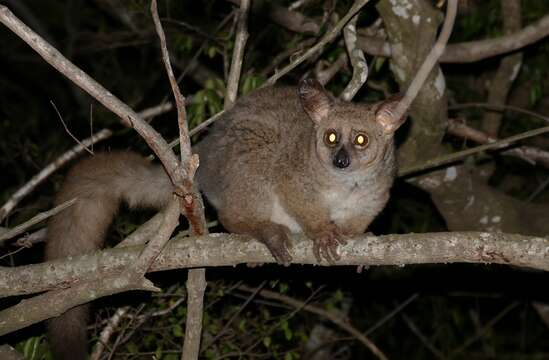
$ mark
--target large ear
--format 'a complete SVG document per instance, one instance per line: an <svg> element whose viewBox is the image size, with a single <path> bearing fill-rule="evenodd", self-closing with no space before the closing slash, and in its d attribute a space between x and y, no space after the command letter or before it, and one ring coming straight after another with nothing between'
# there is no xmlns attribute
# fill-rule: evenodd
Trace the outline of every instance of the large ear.
<svg viewBox="0 0 549 360"><path fill-rule="evenodd" d="M326 92L322 85L315 79L308 78L303 80L299 83L298 92L301 103L304 109L309 116L316 124L327 116L333 104L333 100L330 94Z"/></svg>
<svg viewBox="0 0 549 360"><path fill-rule="evenodd" d="M398 104L402 99L404 95L397 94L388 98L379 104L375 112L376 121L382 126L384 133L391 134L395 132L405 121L407 117L406 113L401 116L402 117L397 118L395 112L396 108Z"/></svg>

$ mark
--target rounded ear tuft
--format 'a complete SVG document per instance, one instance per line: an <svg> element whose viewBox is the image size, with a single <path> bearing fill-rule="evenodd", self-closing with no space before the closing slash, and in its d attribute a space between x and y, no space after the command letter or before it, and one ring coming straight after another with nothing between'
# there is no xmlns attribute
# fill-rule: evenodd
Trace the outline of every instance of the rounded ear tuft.
<svg viewBox="0 0 549 360"><path fill-rule="evenodd" d="M307 78L299 82L298 91L300 101L305 111L308 115L316 124L327 116L333 104L333 100L331 96L316 79L311 78Z"/></svg>

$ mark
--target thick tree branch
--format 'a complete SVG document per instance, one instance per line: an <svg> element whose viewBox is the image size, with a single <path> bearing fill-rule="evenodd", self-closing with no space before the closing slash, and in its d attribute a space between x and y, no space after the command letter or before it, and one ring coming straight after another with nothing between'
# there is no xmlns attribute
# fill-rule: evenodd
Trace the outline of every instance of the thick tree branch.
<svg viewBox="0 0 549 360"><path fill-rule="evenodd" d="M520 49L536 42L544 38L549 35L549 15L546 15L534 23L527 26L515 33L496 38L474 41L453 44L449 44L446 48L439 61L442 63L470 63L480 61L492 57L508 53ZM362 35L358 37L358 46L366 53L377 56L391 57L392 53L390 45L383 39L371 36Z"/></svg>
<svg viewBox="0 0 549 360"><path fill-rule="evenodd" d="M549 271L549 239L515 234L476 232L441 232L436 233L372 236L362 235L349 240L346 245L339 246L341 258L335 265L394 265L467 262L474 263L493 263L513 265ZM49 262L10 268L0 268L0 297L29 294L61 287L67 287L74 283L93 280L102 275L120 272L130 263L135 261L143 246L133 246L122 248L112 248L70 259L62 259ZM247 237L234 234L210 234L209 236L189 237L178 237L171 240L149 270L154 271L211 266L234 266L247 263L274 263L272 256L264 245ZM293 240L294 244L292 255L294 264L313 264L327 266L327 262L319 264L313 254L313 242L302 236L294 235Z"/></svg>
<svg viewBox="0 0 549 360"><path fill-rule="evenodd" d="M58 316L77 305L81 305L98 298L114 294L132 290L159 291L150 281L143 277L137 277L127 271L122 274L116 274L99 277L89 282L80 282L67 289L52 291L36 296L32 298L23 300L16 305L0 312L0 336L44 320L54 316Z"/></svg>

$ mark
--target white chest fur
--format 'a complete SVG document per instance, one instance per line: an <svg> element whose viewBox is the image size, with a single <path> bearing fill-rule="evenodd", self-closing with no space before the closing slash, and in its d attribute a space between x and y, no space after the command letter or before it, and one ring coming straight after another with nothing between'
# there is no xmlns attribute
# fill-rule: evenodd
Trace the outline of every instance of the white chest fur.
<svg viewBox="0 0 549 360"><path fill-rule="evenodd" d="M274 223L286 226L293 233L302 233L302 228L292 216L290 216L280 203L278 196L274 195L273 204L271 215L271 219L270 220Z"/></svg>
<svg viewBox="0 0 549 360"><path fill-rule="evenodd" d="M325 205L330 211L330 219L336 223L340 222L343 220L349 219L361 214L364 212L364 207L362 203L362 199L355 193L351 189L340 188L327 191L323 193Z"/></svg>

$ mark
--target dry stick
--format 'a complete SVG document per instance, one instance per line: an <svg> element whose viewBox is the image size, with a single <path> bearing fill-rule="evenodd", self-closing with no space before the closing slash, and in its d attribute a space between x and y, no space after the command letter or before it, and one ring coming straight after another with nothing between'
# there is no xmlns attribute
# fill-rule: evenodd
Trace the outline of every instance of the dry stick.
<svg viewBox="0 0 549 360"><path fill-rule="evenodd" d="M183 350L181 356L181 360L190 359L198 359L200 352L200 344L201 340L204 292L206 287L205 273L205 269L194 269L189 271L187 283L188 303L188 310L185 333ZM225 111L234 105L237 96L245 46L248 38L247 23L247 18L250 4L250 0L242 0L240 6L240 11L238 17L237 30L228 81L224 104ZM191 219L188 220L191 224L191 231L193 235L203 235L208 233L205 220L203 208L201 208L201 228L193 226ZM190 149L190 140L188 134L185 139L181 138L182 146L186 146Z"/></svg>
<svg viewBox="0 0 549 360"><path fill-rule="evenodd" d="M433 345L410 318L406 314L402 314L403 319L409 328L418 338L431 353L438 359L445 359L444 354Z"/></svg>
<svg viewBox="0 0 549 360"><path fill-rule="evenodd" d="M261 289L263 289L266 283L265 279L246 299L225 323L221 329L217 333L206 345L205 343L204 349L207 349L220 339L225 333L229 327L233 322L235 320L257 295Z"/></svg>
<svg viewBox="0 0 549 360"><path fill-rule="evenodd" d="M510 105L502 104L493 104L472 102L470 103L464 103L452 105L448 107L448 110L456 110L468 108L473 107L478 107L498 111L511 111L531 116L545 121L549 123L549 117L539 113L518 107Z"/></svg>
<svg viewBox="0 0 549 360"><path fill-rule="evenodd" d="M533 165L539 164L549 169L549 152L535 147L527 146L520 146L506 150L501 153L503 155L511 156L519 158ZM453 119L449 119L449 125L447 129L447 133L456 136L482 144L492 143L498 140L498 139L489 136L483 132L468 126L460 121Z"/></svg>
<svg viewBox="0 0 549 360"><path fill-rule="evenodd" d="M0 228L0 245L1 247L3 242L16 236L24 232L29 228L59 213L65 209L71 206L78 200L74 198L57 206L52 209L38 214L29 220L12 228L5 231L4 232L5 228Z"/></svg>
<svg viewBox="0 0 549 360"><path fill-rule="evenodd" d="M313 305L308 304L296 299L268 290L262 289L264 290L259 291L260 296L270 299L274 299L297 308L299 308L315 314L327 319L350 334L368 348L377 358L386 360L387 358L383 352L368 338L350 324L348 320L337 314L322 309ZM243 285L240 288L250 292L255 290Z"/></svg>
<svg viewBox="0 0 549 360"><path fill-rule="evenodd" d="M427 161L422 164L415 166L413 166L399 170L398 176L406 176L411 174L454 162L463 158L486 150L499 148L507 146L512 143L517 141L549 132L549 126L545 126L540 128L528 131L491 143L479 146L454 153L438 157Z"/></svg>
<svg viewBox="0 0 549 360"><path fill-rule="evenodd" d="M143 138L162 162L173 182L178 183L176 180L182 176L176 170L178 166L178 161L174 154L170 151L167 142L148 123L143 120L141 116L111 93L83 71L72 63L58 51L16 17L6 6L0 5L0 21L11 30L31 47L47 62L81 88L118 116L124 125L135 129Z"/></svg>
<svg viewBox="0 0 549 360"><path fill-rule="evenodd" d="M357 0L351 7L348 13L330 30L323 36L319 42L285 67L277 72L269 78L263 86L273 85L279 79L319 51L327 44L335 39L341 30L352 17L365 5L370 1L368 0ZM195 135L217 120L218 120L225 110L223 110L204 122L194 128L190 133L191 136ZM177 141L173 141L170 145L172 147L177 145Z"/></svg>
<svg viewBox="0 0 549 360"><path fill-rule="evenodd" d="M502 148L508 146L512 143L517 141L545 133L549 131L548 127L544 127L518 134L501 140L489 142L488 144L483 145L458 152L442 156L429 160L422 164L399 170L399 176L405 176L415 172L423 171L432 168L451 163L466 157L486 150ZM502 111L509 110L521 113L541 119L545 121L549 122L549 117L543 115L535 112L508 105L497 105L482 103L466 103L462 104L449 106L449 110L454 110L471 107L482 107ZM515 153L522 158L533 157L545 162L546 155L526 146L523 150L515 149L509 150Z"/></svg>
<svg viewBox="0 0 549 360"><path fill-rule="evenodd" d="M440 34L436 42L424 61L408 88L404 97L399 103L396 108L393 115L395 118L399 118L403 116L417 95L434 66L444 51L447 42L453 29L457 8L458 0L448 0L446 17Z"/></svg>
<svg viewBox="0 0 549 360"><path fill-rule="evenodd" d="M160 42L162 57L176 103L178 118L181 159L181 166L185 171L186 175L181 183L181 188L176 189L179 193L181 211L187 217L193 235L202 235L207 234L205 218L201 198L193 184L193 180L198 164L198 156L192 155L186 114L184 98L180 91L170 63L165 36L158 14L156 0L152 0L150 9ZM206 286L205 269L194 269L189 271L187 283L188 301L188 309L184 341L182 352L182 359L198 359L202 329L203 301L204 293ZM162 249L165 243L156 249L154 256L149 258L148 268Z"/></svg>
<svg viewBox="0 0 549 360"><path fill-rule="evenodd" d="M59 316L69 309L88 302L93 299L128 291L132 290L159 291L150 281L143 277L136 280L131 275L125 273L121 274L102 276L92 281L78 283L67 289L47 292L43 294L27 299L23 300L17 304L7 309L0 311L0 336L47 319L53 316Z"/></svg>
<svg viewBox="0 0 549 360"><path fill-rule="evenodd" d="M131 307L127 306L117 309L114 315L109 318L108 322L101 332L98 340L90 357L90 360L99 360L105 348L106 344L108 344L110 338L116 329L117 329L120 322Z"/></svg>
<svg viewBox="0 0 549 360"><path fill-rule="evenodd" d="M82 145L79 139L75 136L72 133L67 126L63 118L54 102L50 100L50 103L54 109L67 134L77 143L81 145ZM94 155L93 151L84 146L84 150L88 152L89 154L93 156Z"/></svg>
<svg viewBox="0 0 549 360"><path fill-rule="evenodd" d="M269 85L273 85L276 81L302 63L307 59L315 54L323 48L327 44L336 38L340 33L342 29L349 21L361 8L369 2L369 0L355 0L355 1L345 16L331 29L325 34L317 44L312 47L302 55L297 58L284 68L276 73L268 79L264 86Z"/></svg>
<svg viewBox="0 0 549 360"><path fill-rule="evenodd" d="M56 159L28 181L23 187L19 188L4 205L0 209L0 223L9 214L26 195L30 194L33 190L53 173L60 168L83 152L85 148L89 147L112 136L113 132L108 129L103 129L90 137L82 141ZM145 119L151 117L170 111L173 106L169 103L145 109L138 114Z"/></svg>
<svg viewBox="0 0 549 360"><path fill-rule="evenodd" d="M324 69L321 68L322 62L323 61L319 61L315 69L315 76L322 85L326 85L347 63L347 54L341 53L335 61Z"/></svg>
<svg viewBox="0 0 549 360"><path fill-rule="evenodd" d="M488 90L487 102L493 104L505 104L510 90L521 69L523 56L522 51L502 57L497 70L490 80L490 86ZM503 30L506 35L520 30L522 26L521 15L521 0L507 0L501 2L501 16L503 20ZM489 135L494 137L498 136L502 121L502 114L498 112L485 112L482 121L482 129Z"/></svg>
<svg viewBox="0 0 549 360"><path fill-rule="evenodd" d="M88 75L69 61L58 51L40 37L12 14L6 6L0 6L0 21L26 42L49 63L109 109L119 116L124 124L135 129L144 139L162 162L175 186L182 188L189 169L181 167L179 162L164 139L147 123L127 105L114 96ZM141 275L145 273L154 260L177 225L179 214L177 207L173 201L169 207L161 227L142 254L136 264L127 269L123 273L113 277L113 283L126 284L126 287L119 287L111 291L116 292L143 284L146 280ZM65 310L83 303L83 297L78 298L65 297L64 301L60 301L61 305ZM53 299L62 299L63 294L70 294L80 286L75 287L52 295ZM32 299L37 305L48 299L47 293ZM2 314L4 319L9 318L11 312L18 311L18 306L5 310ZM88 301L94 298L94 292L87 291ZM151 284L147 289L155 289ZM88 284L83 284L79 287L84 287Z"/></svg>
<svg viewBox="0 0 549 360"><path fill-rule="evenodd" d="M235 44L233 51L224 104L224 109L226 110L231 108L234 104L236 100L244 53L246 43L249 36L247 29L247 20L250 4L250 0L241 0L236 33Z"/></svg>
<svg viewBox="0 0 549 360"><path fill-rule="evenodd" d="M173 173L177 163L175 156L169 151L163 150L167 148L167 144L153 128L144 121L141 116L136 113L129 106L122 102L93 79L67 59L58 51L16 17L13 14L6 6L0 5L0 21L30 46L47 62L118 116L125 125L133 128L140 134L159 157L166 168L169 174ZM4 208L0 212L0 221L6 214Z"/></svg>
<svg viewBox="0 0 549 360"><path fill-rule="evenodd" d="M407 299L390 312L384 316L379 320L365 332L364 333L366 336L372 333L392 318L401 311L412 302L419 297L419 293L416 293L412 295Z"/></svg>
<svg viewBox="0 0 549 360"><path fill-rule="evenodd" d="M477 341L491 328L500 320L521 303L517 302L513 302L502 310L502 311L493 318L474 335L468 339L459 347L450 353L445 359L451 359L462 353L469 346Z"/></svg>
<svg viewBox="0 0 549 360"><path fill-rule="evenodd" d="M340 95L339 97L345 101L351 101L356 94L367 80L368 76L368 66L363 51L356 46L357 40L356 24L357 24L358 15L355 15L343 30L345 43L347 51L353 70L353 75L346 87Z"/></svg>

